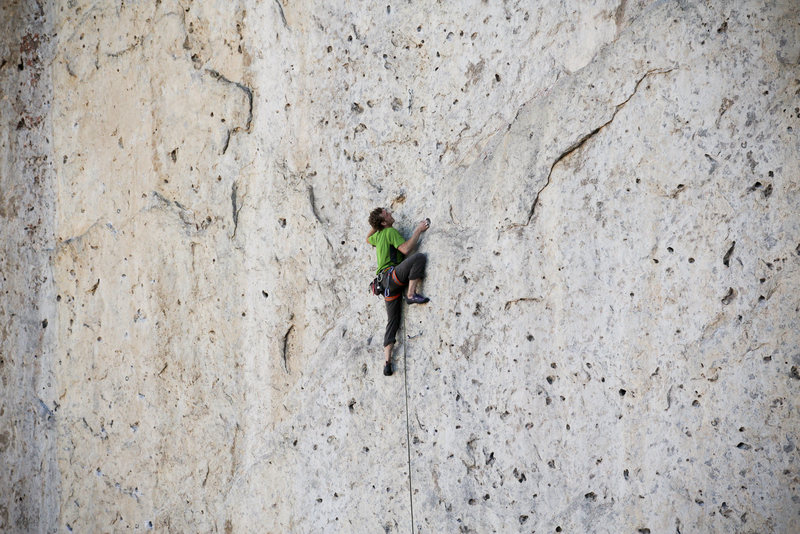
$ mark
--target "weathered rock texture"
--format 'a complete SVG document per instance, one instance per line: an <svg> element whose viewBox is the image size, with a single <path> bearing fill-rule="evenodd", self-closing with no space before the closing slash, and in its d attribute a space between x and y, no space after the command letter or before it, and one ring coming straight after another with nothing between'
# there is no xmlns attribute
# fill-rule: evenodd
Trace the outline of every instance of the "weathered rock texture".
<svg viewBox="0 0 800 534"><path fill-rule="evenodd" d="M156 0L146 2L4 1L0 13L0 191L2 294L0 301L0 455L0 530L24 532L671 532L795 532L800 530L800 370L800 6L794 0L717 2L390 2L386 3ZM424 290L433 302L407 311L391 379L381 375L384 305L365 292L374 264L365 216L376 204L392 207L405 233L424 215L434 222L420 245L430 260Z"/></svg>

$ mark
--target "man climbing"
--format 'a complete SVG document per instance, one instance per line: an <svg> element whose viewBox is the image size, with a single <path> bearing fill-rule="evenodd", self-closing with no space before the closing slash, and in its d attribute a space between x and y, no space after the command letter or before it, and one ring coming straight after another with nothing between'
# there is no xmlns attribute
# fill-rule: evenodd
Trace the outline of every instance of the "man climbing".
<svg viewBox="0 0 800 534"><path fill-rule="evenodd" d="M428 302L428 298L416 293L419 282L424 276L427 259L421 252L406 257L416 246L422 233L430 227L429 219L419 222L410 239L405 240L393 226L395 221L390 211L383 208L376 208L370 213L369 222L371 228L366 241L376 249L378 267L376 273L384 273L388 280L388 296L384 296L388 318L384 339L385 364L383 372L386 376L392 375L392 351L396 340L395 336L400 325L402 305L403 288L407 286L405 299L408 304L422 304Z"/></svg>

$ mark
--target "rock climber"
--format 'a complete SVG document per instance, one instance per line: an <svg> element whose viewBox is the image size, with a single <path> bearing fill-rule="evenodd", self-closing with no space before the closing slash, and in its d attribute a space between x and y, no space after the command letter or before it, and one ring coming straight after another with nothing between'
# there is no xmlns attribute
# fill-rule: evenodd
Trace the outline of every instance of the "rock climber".
<svg viewBox="0 0 800 534"><path fill-rule="evenodd" d="M425 276L426 256L420 252L409 255L417 245L422 233L428 230L430 223L429 219L421 221L414 230L411 238L405 240L393 226L395 221L390 210L379 207L373 210L369 216L370 231L366 241L376 249L378 274L385 272L388 278L388 296L384 297L388 317L384 339L384 348L385 362L383 374L387 376L392 375L392 354L396 333L400 325L404 287L408 286L405 292L405 301L409 304L424 304L430 300L417 292L419 282Z"/></svg>

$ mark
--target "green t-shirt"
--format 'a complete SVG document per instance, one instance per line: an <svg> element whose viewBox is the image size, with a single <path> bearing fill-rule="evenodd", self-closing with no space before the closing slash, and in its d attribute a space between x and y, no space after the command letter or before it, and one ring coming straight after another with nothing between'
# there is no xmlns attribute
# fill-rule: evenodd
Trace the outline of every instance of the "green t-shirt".
<svg viewBox="0 0 800 534"><path fill-rule="evenodd" d="M378 267L376 274L390 266L395 266L402 262L405 257L397 248L406 241L396 229L389 227L375 233L369 237L369 243L375 247Z"/></svg>

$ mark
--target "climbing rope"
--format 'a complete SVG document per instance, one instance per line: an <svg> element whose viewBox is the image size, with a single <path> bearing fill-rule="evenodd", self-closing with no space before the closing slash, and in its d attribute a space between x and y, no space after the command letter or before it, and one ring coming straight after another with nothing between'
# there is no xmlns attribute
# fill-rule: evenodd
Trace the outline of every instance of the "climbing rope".
<svg viewBox="0 0 800 534"><path fill-rule="evenodd" d="M403 314L403 335L405 338L403 341L404 379L405 389L406 418L407 436L408 470L408 479L411 519L411 526L412 534L414 534L414 521L413 498L412 482L411 463L411 453L410 446L411 442L410 435L410 427L408 399L407 356L407 347L408 339L406 327L406 314Z"/></svg>

